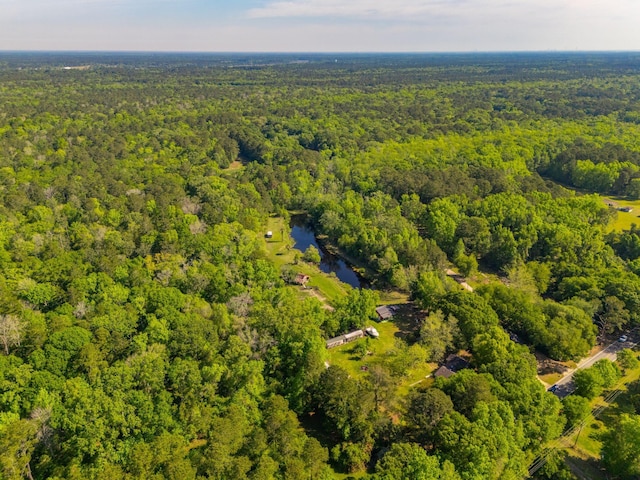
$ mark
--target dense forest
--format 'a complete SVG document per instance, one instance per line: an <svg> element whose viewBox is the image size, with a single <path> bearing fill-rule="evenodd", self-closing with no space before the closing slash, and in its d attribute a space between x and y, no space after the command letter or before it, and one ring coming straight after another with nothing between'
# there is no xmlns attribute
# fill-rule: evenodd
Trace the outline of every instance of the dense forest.
<svg viewBox="0 0 640 480"><path fill-rule="evenodd" d="M518 479L528 476L528 467L547 445L589 413L589 401L616 384L623 372L637 367L636 353L626 352L620 365L605 361L579 373L576 393L561 401L538 380L535 352L559 362L579 361L603 338L640 326L640 227L615 228L617 212L600 195L640 199L640 54L330 55L252 55L20 54L0 53L0 477L8 479L297 479L370 478L376 480ZM311 296L290 283L295 264L281 266L269 252L265 232L276 217L286 223L292 213L303 214L326 243L365 271L372 289L353 289L328 300ZM327 362L326 339L369 324L384 293L404 293L419 314L413 332L396 340L392 351L360 376ZM602 464L621 479L640 476L640 403L636 399L602 440ZM408 368L438 362L458 351L468 356L470 369L410 387L404 385ZM540 478L575 479L559 455L535 474ZM472 291L464 290L444 273L448 267L467 277L486 278ZM317 252L310 251L295 261L315 263Z"/></svg>

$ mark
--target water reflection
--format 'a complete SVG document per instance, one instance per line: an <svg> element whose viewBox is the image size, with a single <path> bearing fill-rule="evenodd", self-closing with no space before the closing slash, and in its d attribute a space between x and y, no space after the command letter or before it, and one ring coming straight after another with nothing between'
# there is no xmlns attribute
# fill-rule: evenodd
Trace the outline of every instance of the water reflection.
<svg viewBox="0 0 640 480"><path fill-rule="evenodd" d="M334 272L339 280L356 288L360 288L365 287L364 282L348 264L340 258L330 253L317 242L314 231L304 222L304 218L298 217L293 217L291 221L292 230L291 235L295 242L294 247L302 252L306 251L307 248L312 245L318 249L321 257L321 262L319 267L323 272L328 273Z"/></svg>

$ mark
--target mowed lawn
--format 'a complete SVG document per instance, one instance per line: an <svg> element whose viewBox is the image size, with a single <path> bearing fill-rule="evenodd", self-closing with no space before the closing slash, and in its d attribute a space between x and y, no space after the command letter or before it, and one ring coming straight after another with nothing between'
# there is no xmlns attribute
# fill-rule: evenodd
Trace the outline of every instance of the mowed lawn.
<svg viewBox="0 0 640 480"><path fill-rule="evenodd" d="M618 232L630 229L632 224L640 225L640 200L628 200L622 197L603 197L603 201L607 204L612 204L614 208L630 207L634 210L630 212L617 211L617 217L608 227L608 231L614 231Z"/></svg>
<svg viewBox="0 0 640 480"><path fill-rule="evenodd" d="M327 360L329 364L342 367L354 378L361 378L367 375L367 368L379 363L383 363L393 352L396 347L396 342L402 334L400 328L392 320L380 323L370 322L365 326L374 326L380 334L379 338L365 338L328 350ZM436 364L419 361L417 365L405 371L398 388L398 394L403 395L409 392L410 386L425 380L428 375L437 368ZM363 343L369 353L363 357L358 353Z"/></svg>
<svg viewBox="0 0 640 480"><path fill-rule="evenodd" d="M348 372L352 377L357 378L365 375L367 373L361 367L369 366L373 364L395 347L396 335L400 330L394 323L389 321L380 323L372 321L365 326L373 326L378 330L380 337L376 339L367 337L328 350L327 360L330 365L340 366ZM364 358L358 358L356 352L361 344L367 344L367 348L371 355L365 355Z"/></svg>

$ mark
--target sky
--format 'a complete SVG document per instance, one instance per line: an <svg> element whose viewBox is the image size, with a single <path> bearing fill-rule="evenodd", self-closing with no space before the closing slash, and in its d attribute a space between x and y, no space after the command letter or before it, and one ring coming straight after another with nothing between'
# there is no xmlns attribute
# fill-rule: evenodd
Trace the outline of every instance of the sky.
<svg viewBox="0 0 640 480"><path fill-rule="evenodd" d="M438 52L582 50L640 50L640 0L228 0L0 0L0 50L150 51L233 52Z"/></svg>

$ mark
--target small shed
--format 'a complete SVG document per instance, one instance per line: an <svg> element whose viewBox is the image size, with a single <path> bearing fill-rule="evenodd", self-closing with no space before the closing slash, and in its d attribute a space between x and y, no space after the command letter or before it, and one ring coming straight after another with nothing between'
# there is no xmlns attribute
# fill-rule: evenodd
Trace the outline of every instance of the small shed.
<svg viewBox="0 0 640 480"><path fill-rule="evenodd" d="M384 305L386 306L380 306L376 308L376 312L378 316L379 320L384 321L382 320L387 320L393 317L394 313L393 309L388 306Z"/></svg>
<svg viewBox="0 0 640 480"><path fill-rule="evenodd" d="M297 274L294 280L295 283L303 286L307 286L306 285L310 279L310 276L304 274L298 273L300 274Z"/></svg>
<svg viewBox="0 0 640 480"><path fill-rule="evenodd" d="M273 236L273 232L271 231L267 231L265 235L265 236L267 239L271 239Z"/></svg>

